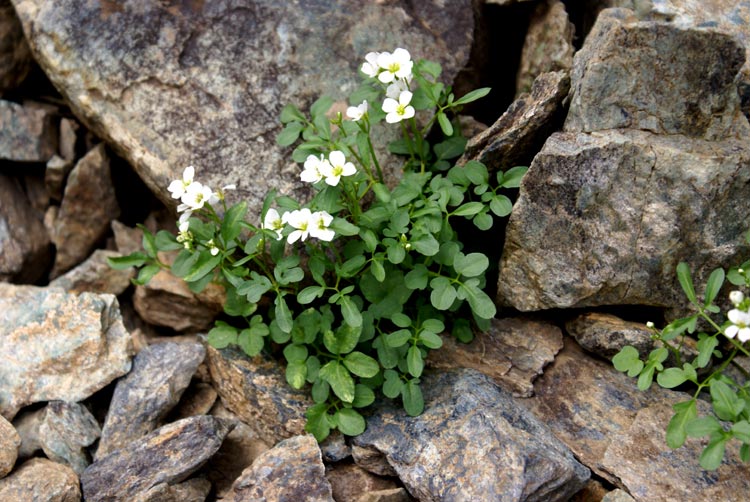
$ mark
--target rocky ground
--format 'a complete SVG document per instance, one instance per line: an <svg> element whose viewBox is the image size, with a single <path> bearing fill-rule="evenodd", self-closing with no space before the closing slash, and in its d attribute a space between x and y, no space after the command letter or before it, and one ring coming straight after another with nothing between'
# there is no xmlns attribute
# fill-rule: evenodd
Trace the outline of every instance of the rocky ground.
<svg viewBox="0 0 750 502"><path fill-rule="evenodd" d="M660 321L686 308L673 269L687 260L700 284L715 266L731 266L750 256L740 237L750 226L750 5L734 0L546 0L370 1L320 0L309 2L126 2L55 0L0 0L0 361L0 500L91 501L320 500L384 502L416 500L740 501L750 489L750 470L733 448L718 471L706 472L698 466L701 440L672 451L664 443L664 428L683 393L656 388L639 393L633 380L614 370L608 359L627 343L645 353L653 347L644 321ZM216 287L195 295L173 275L162 271L146 286L132 286L132 272L109 269L105 260L140 248L139 222L152 229L174 229L174 209L165 186L193 163L210 186L235 183L256 214L268 189L297 192L297 167L275 142L278 112L287 101L303 105L323 93L342 99L355 85L358 64L367 51L407 47L415 56L439 61L459 93L487 84L495 89L490 100L469 111L476 131L461 162L478 158L494 171L531 163L508 225L483 244L498 263L497 301L501 315L468 346L444 336L445 347L432 355L425 383L425 413L412 418L384 399L372 407L366 432L355 438L333 435L321 445L303 431L307 394L288 388L279 361L208 347L202 336L222 309L222 290Z"/></svg>

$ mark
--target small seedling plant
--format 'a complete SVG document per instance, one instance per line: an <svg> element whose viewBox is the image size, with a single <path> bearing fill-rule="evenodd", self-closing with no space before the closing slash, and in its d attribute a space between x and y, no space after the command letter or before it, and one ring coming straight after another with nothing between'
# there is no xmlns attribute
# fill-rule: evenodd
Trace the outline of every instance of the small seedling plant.
<svg viewBox="0 0 750 502"><path fill-rule="evenodd" d="M179 200L179 234L143 231L143 251L111 260L113 267L141 267L134 283L144 284L163 267L184 280L195 293L215 281L226 289L225 320L217 321L206 337L213 347L239 346L248 356L284 354L287 383L297 390L308 386L314 404L307 410L307 430L321 441L335 428L348 435L359 435L366 427L360 411L374 402L377 393L400 401L408 414L417 416L425 408L420 384L428 352L442 347L441 333L448 332L465 343L473 338L473 328L486 329L497 308L483 289L489 261L485 254L467 251L459 238L456 224L470 222L483 231L492 228L494 219L509 215L513 203L502 191L518 187L526 167L515 167L490 178L487 168L476 160L454 167L466 144L455 115L463 106L486 95L490 89L481 88L456 99L450 87L440 82L441 67L432 61L412 61L409 51L399 48L393 52L369 53L360 69L366 80L352 96L346 113L329 114L333 100L324 96L313 103L307 115L293 105L284 106L280 118L284 126L276 141L283 147L293 147L292 158L303 165L299 180L312 186L315 195L305 203L273 192L266 197L258 225L249 221L245 201L228 207L224 195L233 185L215 191L196 180L192 166L168 187L173 197ZM389 144L389 154L404 158L403 176L393 188L388 187L371 134L374 127L397 127L401 138ZM170 266L162 260L160 251L179 252Z"/></svg>
<svg viewBox="0 0 750 502"><path fill-rule="evenodd" d="M643 361L634 347L625 345L613 359L615 368L637 379L638 389L645 391L650 387L655 377L658 385L668 389L679 387L692 393L692 398L673 405L674 413L666 428L666 443L672 449L681 447L688 437L708 438L700 457L700 465L709 471L719 467L724 458L727 443L732 440L740 441L740 457L746 463L750 458L750 377L745 369L735 364L736 356L750 356L747 344L750 339L750 299L746 294L750 285L750 260L741 265L728 270L716 269L709 276L702 299L696 293L688 265L681 262L677 268L677 277L686 296L695 311L692 315L673 321L660 330L648 323L653 332L653 339L661 342L661 346L655 349ZM698 332L697 337L698 355L689 361L684 361L683 350L687 337L695 333L700 321L711 328L711 332ZM730 292L729 297L732 307L725 315L720 315L721 309L714 303L725 280L739 288ZM697 402L704 396L710 399L713 414L699 416ZM744 375L739 382L730 376L729 365L735 365L735 373ZM670 354L676 366L665 366ZM746 237L750 244L750 232Z"/></svg>

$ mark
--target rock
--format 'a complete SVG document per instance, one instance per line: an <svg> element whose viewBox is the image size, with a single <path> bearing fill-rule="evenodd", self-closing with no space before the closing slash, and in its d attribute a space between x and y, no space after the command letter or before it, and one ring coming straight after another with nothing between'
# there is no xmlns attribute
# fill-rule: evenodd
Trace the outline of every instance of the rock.
<svg viewBox="0 0 750 502"><path fill-rule="evenodd" d="M113 220L111 223L111 227L114 237L116 248L123 255L128 255L134 252L142 251L142 241L143 233L141 229L127 226L117 220Z"/></svg>
<svg viewBox="0 0 750 502"><path fill-rule="evenodd" d="M97 249L89 258L79 265L50 282L50 286L58 287L72 293L90 292L95 293L108 293L116 296L122 294L130 285L130 279L134 277L135 273L134 269L116 270L109 266L107 259L121 256L119 252Z"/></svg>
<svg viewBox="0 0 750 502"><path fill-rule="evenodd" d="M33 61L29 48L23 33L21 25L9 0L0 0L0 96L7 91L16 89L23 81L31 68Z"/></svg>
<svg viewBox="0 0 750 502"><path fill-rule="evenodd" d="M219 450L212 458L205 471L206 476L214 485L217 499L228 498L234 482L243 472L248 467L263 453L272 447L248 425L238 420L237 416L228 410L219 402L211 409L211 413L214 417L236 421L236 426L226 437Z"/></svg>
<svg viewBox="0 0 750 502"><path fill-rule="evenodd" d="M324 501L333 502L331 487L325 476L325 469L316 440L310 435L292 437L280 442L273 448L259 456L251 466L247 468L235 482L232 488L234 502L297 500L303 500L311 502Z"/></svg>
<svg viewBox="0 0 750 502"><path fill-rule="evenodd" d="M392 479L388 479L376 476L354 464L341 464L339 465L334 465L326 469L326 476L331 486L333 499L337 502L356 502L363 494L385 490L390 490L398 488L396 482Z"/></svg>
<svg viewBox="0 0 750 502"><path fill-rule="evenodd" d="M7 176L0 174L0 281L5 282L15 281L22 282L35 282L44 274L51 259L51 243L50 238L41 218L36 214L16 180Z"/></svg>
<svg viewBox="0 0 750 502"><path fill-rule="evenodd" d="M57 133L56 114L47 109L30 105L21 105L10 101L0 100L0 159L21 162L47 162L57 151Z"/></svg>
<svg viewBox="0 0 750 502"><path fill-rule="evenodd" d="M137 286L133 297L134 307L143 320L153 325L169 327L177 331L204 331L209 329L213 324L214 319L223 311L224 290L220 285L210 284L198 295L192 292L183 279L177 277L167 270L160 270L145 286Z"/></svg>
<svg viewBox="0 0 750 502"><path fill-rule="evenodd" d="M635 347L642 356L646 356L654 347L654 342L651 338L652 332L647 326L641 323L625 321L613 315L595 312L589 312L572 319L565 323L566 330L576 341L579 345L587 351L600 356L606 359L610 359L621 350L623 346L629 345Z"/></svg>
<svg viewBox="0 0 750 502"><path fill-rule="evenodd" d="M49 459L69 466L80 476L90 463L89 457L85 449L90 446L100 437L101 431L99 425L96 420L86 407L78 403L70 403L62 401L52 401L45 407L39 427L39 441L42 449Z"/></svg>
<svg viewBox="0 0 750 502"><path fill-rule="evenodd" d="M285 193L298 186L299 167L289 165L288 156L273 140L282 127L277 118L282 106L290 101L303 107L324 93L340 100L360 82L357 70L367 52L407 47L415 59L424 58L438 61L444 68L443 76L448 83L468 61L473 31L472 1L412 3L405 0L390 2L316 0L301 9L298 4L257 0L243 3L240 9L231 0L170 5L160 3L124 4L113 9L109 2L97 1L81 5L77 0L13 0L37 61L85 125L109 143L136 169L147 185L167 203L174 203L166 189L171 179L179 178L185 165L196 165L198 179L214 188L237 182L237 200L247 200L250 214L259 214L266 192L274 187Z"/></svg>
<svg viewBox="0 0 750 502"><path fill-rule="evenodd" d="M69 174L73 167L73 162L64 159L58 155L54 155L46 162L45 176L44 180L46 189L49 197L56 201L61 201L63 196L66 181Z"/></svg>
<svg viewBox="0 0 750 502"><path fill-rule="evenodd" d="M8 476L0 480L0 500L7 501L81 502L81 494L78 477L70 467L42 458L35 458L27 461Z"/></svg>
<svg viewBox="0 0 750 502"><path fill-rule="evenodd" d="M20 438L21 442L18 452L18 460L23 460L32 457L37 451L41 450L41 441L39 437L39 428L47 408L42 408L31 411L23 411L15 417L12 423Z"/></svg>
<svg viewBox="0 0 750 502"><path fill-rule="evenodd" d="M132 502L203 502L208 495L211 489L211 483L207 480L198 478L194 478L178 484L172 485L165 483L157 484L146 492L137 496Z"/></svg>
<svg viewBox="0 0 750 502"><path fill-rule="evenodd" d="M83 400L131 369L132 341L122 323L116 298L111 295L100 295L88 293L73 295L56 288L42 288L30 286L18 286L0 283L0 360L5 362L0 367L0 414L10 421L22 406L37 402L56 400L75 402Z"/></svg>
<svg viewBox="0 0 750 502"><path fill-rule="evenodd" d="M394 477L398 476L398 472L393 468L387 459L380 450L372 446L361 446L354 443L351 447L352 456L356 465L372 473L382 476L390 476Z"/></svg>
<svg viewBox="0 0 750 502"><path fill-rule="evenodd" d="M600 502L635 502L635 499L626 492L620 489L616 489L604 495Z"/></svg>
<svg viewBox="0 0 750 502"><path fill-rule="evenodd" d="M116 451L109 455L99 458L87 468L81 477L84 497L87 502L119 500L131 500L161 484L175 485L182 482L209 460L219 448L225 437L232 428L233 424L210 416L196 416L166 425Z"/></svg>
<svg viewBox="0 0 750 502"><path fill-rule="evenodd" d="M77 157L76 152L76 148L78 140L78 133L80 126L75 120L67 118L63 118L60 120L59 143L59 151L60 155L64 160L72 165L75 161Z"/></svg>
<svg viewBox="0 0 750 502"><path fill-rule="evenodd" d="M96 454L97 460L134 442L162 425L162 421L178 402L196 370L205 357L205 349L200 343L172 343L168 342L147 346L134 358L132 371L117 383L102 430L102 434Z"/></svg>
<svg viewBox="0 0 750 502"><path fill-rule="evenodd" d="M568 75L573 63L573 55L575 51L573 44L575 27L569 20L564 3L559 0L547 0L538 4L532 14L521 55L521 59L516 80L516 95L530 92L534 81L542 73L563 71Z"/></svg>
<svg viewBox="0 0 750 502"><path fill-rule="evenodd" d="M22 179L26 196L33 209L39 214L43 215L51 203L45 186L43 177L33 172L29 174L25 174Z"/></svg>
<svg viewBox="0 0 750 502"><path fill-rule="evenodd" d="M170 414L170 421L185 418L192 416L208 414L216 401L218 394L211 384L199 382L193 380L185 391L176 407Z"/></svg>
<svg viewBox="0 0 750 502"><path fill-rule="evenodd" d="M307 392L293 389L287 384L284 371L278 363L261 355L251 359L238 350L233 348L218 350L207 345L207 363L217 391L224 406L257 431L262 438L275 443L292 436L304 434L304 427L306 423L305 412L313 403Z"/></svg>
<svg viewBox="0 0 750 502"><path fill-rule="evenodd" d="M603 486L602 482L595 478L591 478L582 489L571 498L570 502L601 502L603 497L610 491Z"/></svg>
<svg viewBox="0 0 750 502"><path fill-rule="evenodd" d="M327 463L334 463L339 462L352 456L351 447L346 442L343 434L341 434L339 430L335 430L325 438L323 442L319 443L323 459Z"/></svg>
<svg viewBox="0 0 750 502"><path fill-rule="evenodd" d="M401 488L395 488L393 489L381 490L363 494L355 500L358 502L409 502L413 500L405 489Z"/></svg>
<svg viewBox="0 0 750 502"><path fill-rule="evenodd" d="M492 171L503 171L518 165L527 165L541 147L548 136L562 124L564 116L562 103L569 91L570 82L567 72L545 73L536 78L529 94L522 94L512 103L504 114L489 128L469 140L465 152L457 164L462 164L469 160L477 160L484 163Z"/></svg>
<svg viewBox="0 0 750 502"><path fill-rule="evenodd" d="M79 162L78 162L69 175L59 212L55 224L55 231L52 237L57 249L55 263L51 276L56 277L68 270L85 259L109 229L111 221L119 216L120 210L116 199L111 177L108 157L103 143L87 153ZM94 191L91 187L98 187Z"/></svg>
<svg viewBox="0 0 750 502"><path fill-rule="evenodd" d="M731 36L711 30L678 27L664 22L640 21L627 9L609 9L602 12L580 51L576 53L571 77L570 108L564 130L571 132L589 132L620 128L639 129L667 135L676 134L712 140L734 137L747 138L750 134L747 118L742 115L735 79L745 60L745 49Z"/></svg>
<svg viewBox="0 0 750 502"><path fill-rule="evenodd" d="M468 344L461 343L449 335L443 336L443 348L430 352L427 362L429 366L438 370L447 370L457 368L470 368L475 369L489 376L497 385L519 397L530 397L533 393L533 380L542 373L543 367L553 361L555 356L563 347L562 331L554 325L547 322L521 318L491 319L491 328L486 332L476 333L473 341Z"/></svg>
<svg viewBox="0 0 750 502"><path fill-rule="evenodd" d="M15 428L4 418L0 415L0 478L5 477L12 469L16 461L21 443L21 439Z"/></svg>
<svg viewBox="0 0 750 502"><path fill-rule="evenodd" d="M525 311L554 308L631 304L678 308L688 304L675 276L676 265L683 260L690 266L697 289L701 291L710 272L715 268L741 262L750 252L750 248L740 237L750 226L750 201L747 197L747 185L750 180L750 149L746 140L709 141L678 135L656 135L643 131L613 130L594 133L556 133L549 138L522 181L519 197L509 219L501 262L498 286L498 302Z"/></svg>
<svg viewBox="0 0 750 502"><path fill-rule="evenodd" d="M377 404L364 433L352 439L355 445L375 448L385 456L411 494L421 501L451 500L459 498L463 500L510 500L547 501L566 500L584 486L590 472L575 460L572 454L545 426L526 410L518 406L510 396L492 383L489 378L474 370L455 370L450 372L432 373L422 379L426 410L419 417L410 417L401 409L386 403Z"/></svg>
<svg viewBox="0 0 750 502"><path fill-rule="evenodd" d="M690 438L683 447L673 450L667 447L664 438L664 431L674 412L672 408L677 399L665 402L657 402L638 411L630 427L614 432L611 442L602 458L602 467L611 473L636 500L659 502L669 502L677 500L742 500L750 488L750 466L740 460L738 442L729 442L723 464L714 471L704 471L699 464L699 458L707 442ZM710 415L711 405L699 399L698 404L698 416Z"/></svg>

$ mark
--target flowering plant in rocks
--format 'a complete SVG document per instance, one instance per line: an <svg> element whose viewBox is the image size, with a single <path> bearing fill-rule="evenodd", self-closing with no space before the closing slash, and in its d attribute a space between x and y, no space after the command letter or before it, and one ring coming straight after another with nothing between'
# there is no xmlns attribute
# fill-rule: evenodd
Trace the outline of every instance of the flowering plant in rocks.
<svg viewBox="0 0 750 502"><path fill-rule="evenodd" d="M707 437L707 443L700 457L700 463L703 468L711 470L718 468L724 457L726 445L732 439L740 441L740 457L746 463L750 458L750 375L747 368L739 365L735 359L739 356L750 357L750 298L747 294L750 283L750 260L729 270L716 269L709 276L702 299L696 294L687 263L680 263L677 268L677 275L682 288L695 311L693 315L673 321L659 331L650 321L648 325L653 331L653 339L662 343L643 360L633 346L625 346L613 358L614 368L638 379L638 389L647 390L654 380L662 387L670 389L678 387L692 393L692 397L673 406L675 412L666 428L666 442L670 448L677 448L683 445L687 437ZM687 335L695 333L700 321L711 328L711 333L701 332L697 334L697 355L691 360L685 360L683 348ZM728 294L731 307L724 315L714 302L726 278L735 288ZM697 403L702 398L710 399L713 414L699 417ZM676 365L666 367L670 353ZM746 237L750 243L750 232ZM732 377L739 374L741 378Z"/></svg>
<svg viewBox="0 0 750 502"><path fill-rule="evenodd" d="M284 195L268 194L258 219L248 217L245 201L227 208L224 194L231 186L215 191L195 180L195 170L189 167L168 189L179 202L179 234L144 232L143 251L111 261L115 267L141 266L135 283L146 283L160 268L168 268L197 292L213 281L226 288L225 317L208 334L208 342L218 349L236 344L250 357L264 352L285 358L287 383L297 389L308 387L315 404L307 410L307 430L321 441L335 428L350 436L364 431L365 421L359 410L373 403L377 393L400 401L409 415L421 414L424 406L420 384L428 351L442 347L441 333L447 331L462 341L472 340L472 327L486 328L497 309L483 289L489 261L486 255L464 249L455 223L469 221L482 230L489 230L495 217L507 217L513 206L502 189L518 187L526 167L515 167L491 179L485 166L475 160L458 167L451 162L463 153L466 142L455 116L462 106L486 95L490 89L478 89L458 99L439 79L440 65L427 61L413 61L407 50L399 48L392 52L368 53L361 68L366 81L352 96L346 113L327 116L333 101L325 96L313 103L307 116L291 104L283 108L280 118L285 127L276 140L282 146L296 145L291 157L301 165L300 181L313 187L314 196L305 203ZM403 176L395 187L388 188L370 133L375 126L400 128L401 138L389 144L389 153L405 157ZM180 251L170 267L160 259L158 251ZM417 112L434 110L418 123Z"/></svg>

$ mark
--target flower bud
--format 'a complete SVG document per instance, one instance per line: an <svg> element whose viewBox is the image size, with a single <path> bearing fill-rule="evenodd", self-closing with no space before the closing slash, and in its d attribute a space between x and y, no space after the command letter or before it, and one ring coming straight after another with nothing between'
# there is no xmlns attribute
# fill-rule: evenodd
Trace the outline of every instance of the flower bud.
<svg viewBox="0 0 750 502"><path fill-rule="evenodd" d="M730 292L729 297L730 300L736 308L737 307L744 301L744 294L740 291L735 291L737 290Z"/></svg>
<svg viewBox="0 0 750 502"><path fill-rule="evenodd" d="M654 323L650 321L649 320L646 324L647 328L652 329L655 327Z"/></svg>

